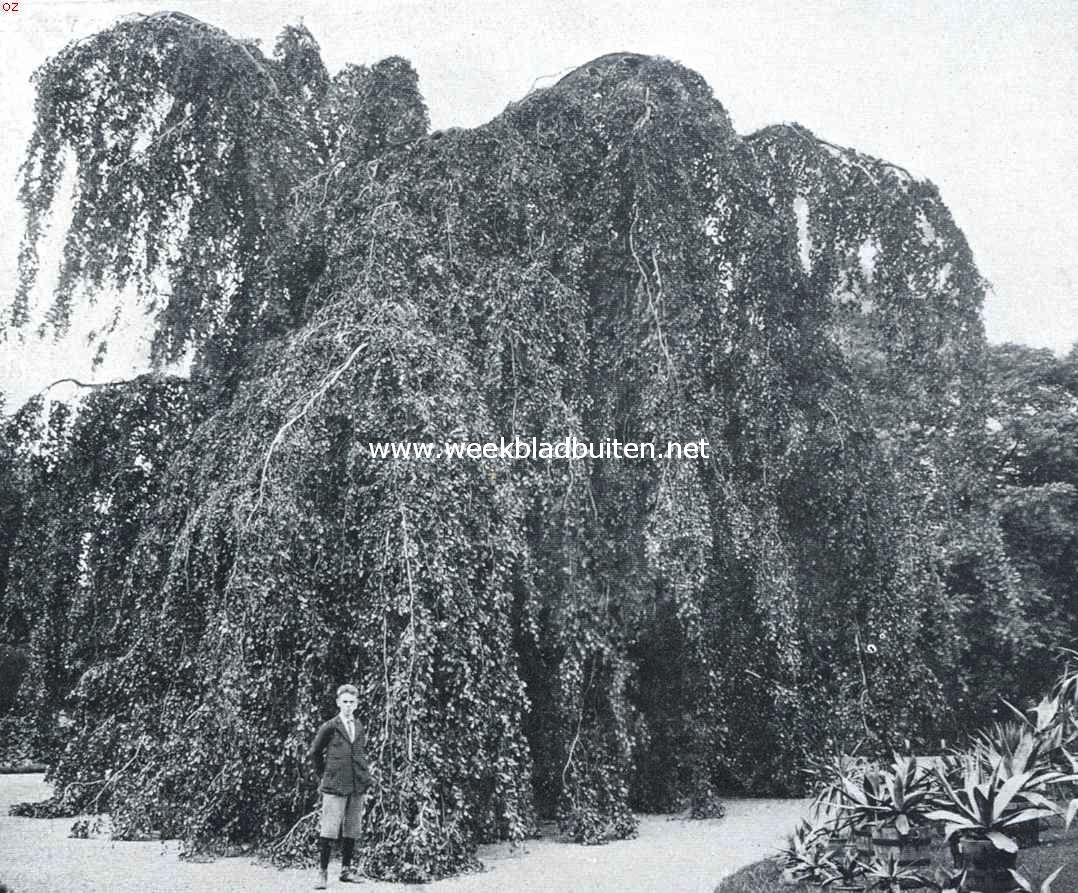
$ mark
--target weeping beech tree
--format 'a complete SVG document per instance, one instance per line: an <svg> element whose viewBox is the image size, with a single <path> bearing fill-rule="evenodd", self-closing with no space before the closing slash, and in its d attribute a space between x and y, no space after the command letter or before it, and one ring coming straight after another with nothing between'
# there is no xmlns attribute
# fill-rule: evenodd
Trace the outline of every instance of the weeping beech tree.
<svg viewBox="0 0 1078 893"><path fill-rule="evenodd" d="M44 642L61 621L56 647L80 660L57 660L39 651L22 707L44 734L59 703L77 718L69 735L50 740L56 811L108 808L119 837L153 830L207 850L253 840L288 861L309 852L313 796L299 758L340 679L356 678L378 783L364 840L368 871L382 877L422 881L469 867L479 840L523 838L547 815L582 843L632 835L634 807L717 814L721 790L795 790L804 757L864 735L879 749L948 732L972 679L963 622L986 611L1000 622L979 629L1001 647L1020 648L1021 595L971 461L980 447L981 282L962 236L931 184L790 125L741 138L701 77L667 60L618 53L592 62L477 128L430 133L415 74L401 58L328 75L306 30L286 28L272 56L189 17L170 13L130 19L66 49L38 72L38 120L22 181L29 226L10 326L28 321L37 248L67 160L74 166L74 211L48 321L58 330L105 286L130 287L154 317L159 362L195 351L190 381L151 377L192 402L111 417L107 406L146 392L145 381L91 394L75 417L51 416L57 436L20 460L25 490L64 492L72 523L24 509L13 561L27 561L36 528L54 530L39 560L69 570L61 586L33 573L8 574L4 610ZM461 461L375 458L372 442L493 440L523 437L709 442L706 460ZM118 470L136 466L152 479L135 503L107 502L73 459L48 486L24 471L42 458L67 456L74 441ZM152 462L136 431L167 431Z"/></svg>

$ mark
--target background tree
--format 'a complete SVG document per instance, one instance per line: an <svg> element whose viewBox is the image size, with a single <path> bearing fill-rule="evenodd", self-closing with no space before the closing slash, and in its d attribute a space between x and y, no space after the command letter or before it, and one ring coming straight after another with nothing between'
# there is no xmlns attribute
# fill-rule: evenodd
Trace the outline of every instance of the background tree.
<svg viewBox="0 0 1078 893"><path fill-rule="evenodd" d="M1074 350L1060 360L1048 351L1007 344L994 346L988 351L989 411L986 463L993 485L993 507L999 518L1007 550L1023 580L1027 600L1031 642L1040 658L1028 683L1034 686L1051 676L1050 661L1044 659L1054 646L1072 642L1078 630L1076 623L1078 564L1078 405L1078 351ZM1027 692L1025 680L1005 679L1009 689Z"/></svg>

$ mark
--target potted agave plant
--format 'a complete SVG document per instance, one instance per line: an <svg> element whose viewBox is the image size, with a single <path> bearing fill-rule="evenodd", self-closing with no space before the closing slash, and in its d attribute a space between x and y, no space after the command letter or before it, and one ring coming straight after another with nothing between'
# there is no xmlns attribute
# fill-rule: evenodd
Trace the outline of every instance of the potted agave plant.
<svg viewBox="0 0 1078 893"><path fill-rule="evenodd" d="M912 757L895 755L892 765L876 773L868 773L858 782L849 779L845 788L847 799L844 808L848 810L853 823L873 828L872 852L883 858L891 856L905 867L927 864L927 850L931 842L932 833L925 816L933 804L934 788L931 774Z"/></svg>
<svg viewBox="0 0 1078 893"><path fill-rule="evenodd" d="M867 858L873 854L873 840L877 819L877 806L883 801L885 780L883 774L878 767L868 766L861 772L849 775L841 780L841 799L838 804L837 825L846 828L851 848L861 856Z"/></svg>
<svg viewBox="0 0 1078 893"><path fill-rule="evenodd" d="M968 888L965 884L965 872L961 871L951 874L938 869L936 882L934 886L942 893L961 893ZM1036 889L1036 893L1053 893L1053 884L1060 874L1065 866L1060 866L1044 879ZM1016 886L1016 890L1020 889L1029 893L1034 893L1034 889L1027 879L1016 874L1014 878Z"/></svg>
<svg viewBox="0 0 1078 893"><path fill-rule="evenodd" d="M1075 733L1068 722L1069 714L1063 707L1061 697L1044 697L1037 705L1025 712L1004 699L1004 703L1017 716L1018 722L996 723L990 732L981 734L979 743L984 746L988 766L998 758L1003 760L1005 769L1012 775L1040 768L1066 768L1073 773L1075 760L1067 748L1074 741ZM1017 839L1022 849L1039 843L1039 821L1033 821L1017 830Z"/></svg>
<svg viewBox="0 0 1078 893"><path fill-rule="evenodd" d="M804 771L810 776L815 793L811 803L811 811L818 823L830 829L829 845L834 852L849 849L864 853L870 850L870 835L866 827L856 822L844 808L847 800L846 783L859 784L872 770L871 762L857 754L860 742L848 753L838 752L832 756L810 760Z"/></svg>
<svg viewBox="0 0 1078 893"><path fill-rule="evenodd" d="M1002 777L1011 777L1047 767L1048 763L1046 748L1051 744L1044 738L1015 721L996 722L989 728L976 734L973 738L971 752L973 756L985 770L990 772L994 766L999 765ZM1039 819L1031 819L1014 827L1012 835L1021 850L1035 845L1039 842Z"/></svg>
<svg viewBox="0 0 1078 893"><path fill-rule="evenodd" d="M927 853L933 835L925 814L933 806L935 790L931 773L912 757L896 755L891 767L884 772L880 801L877 811L877 831L874 840L874 853L884 858L892 855L899 866L918 867L928 863Z"/></svg>
<svg viewBox="0 0 1078 893"><path fill-rule="evenodd" d="M822 880L821 886L836 893L863 893L867 867L859 858L857 854L849 849L840 852L830 854L827 861L821 868Z"/></svg>
<svg viewBox="0 0 1078 893"><path fill-rule="evenodd" d="M1011 893L1021 875L1016 872L1018 845L1014 837L1015 829L1025 823L1057 814L1058 810L1041 792L1045 783L1064 776L1047 769L1008 775L1001 762L997 762L986 778L982 778L979 765L972 766L961 787L952 786L943 773L936 771L940 787L939 808L927 813L927 818L946 822L946 839L958 838L958 866L965 872L962 889L994 893ZM1073 816L1072 808L1068 811L1067 825Z"/></svg>
<svg viewBox="0 0 1078 893"><path fill-rule="evenodd" d="M930 878L925 875L917 868L903 864L894 854L876 855L864 866L865 871L863 891L879 891L879 893L899 893L906 890L919 889L930 886L935 886Z"/></svg>
<svg viewBox="0 0 1078 893"><path fill-rule="evenodd" d="M777 861L782 873L783 882L791 886L803 882L821 882L830 863L826 844L827 831L803 819L787 839L787 846L778 852Z"/></svg>

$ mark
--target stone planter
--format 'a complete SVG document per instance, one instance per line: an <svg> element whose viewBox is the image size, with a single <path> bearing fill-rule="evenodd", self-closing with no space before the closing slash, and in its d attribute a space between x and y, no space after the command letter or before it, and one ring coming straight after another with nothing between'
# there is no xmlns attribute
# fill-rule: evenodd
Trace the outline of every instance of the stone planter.
<svg viewBox="0 0 1078 893"><path fill-rule="evenodd" d="M1015 868L1017 863L1017 854L999 850L990 841L984 840L963 839L958 843L959 859L955 866L964 869L965 873L960 890L965 893L1012 893L1016 886L1009 870Z"/></svg>

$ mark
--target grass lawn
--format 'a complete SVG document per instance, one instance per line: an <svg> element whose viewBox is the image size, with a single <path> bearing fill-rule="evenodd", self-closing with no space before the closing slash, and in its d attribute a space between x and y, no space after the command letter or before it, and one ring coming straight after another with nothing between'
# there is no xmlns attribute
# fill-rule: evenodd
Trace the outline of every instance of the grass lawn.
<svg viewBox="0 0 1078 893"><path fill-rule="evenodd" d="M1072 831L1064 836L1061 828L1052 828L1041 833L1041 845L1020 851L1017 866L1033 883L1034 892L1038 890L1040 881L1062 864L1067 865L1053 884L1053 893L1075 893L1078 889L1078 835ZM722 881L714 893L820 893L820 886L804 884L790 885L782 883L780 871L773 860L762 860L746 867ZM947 847L940 845L932 850L932 867L928 869L929 875L934 876L935 866L941 866L949 869L953 866Z"/></svg>

